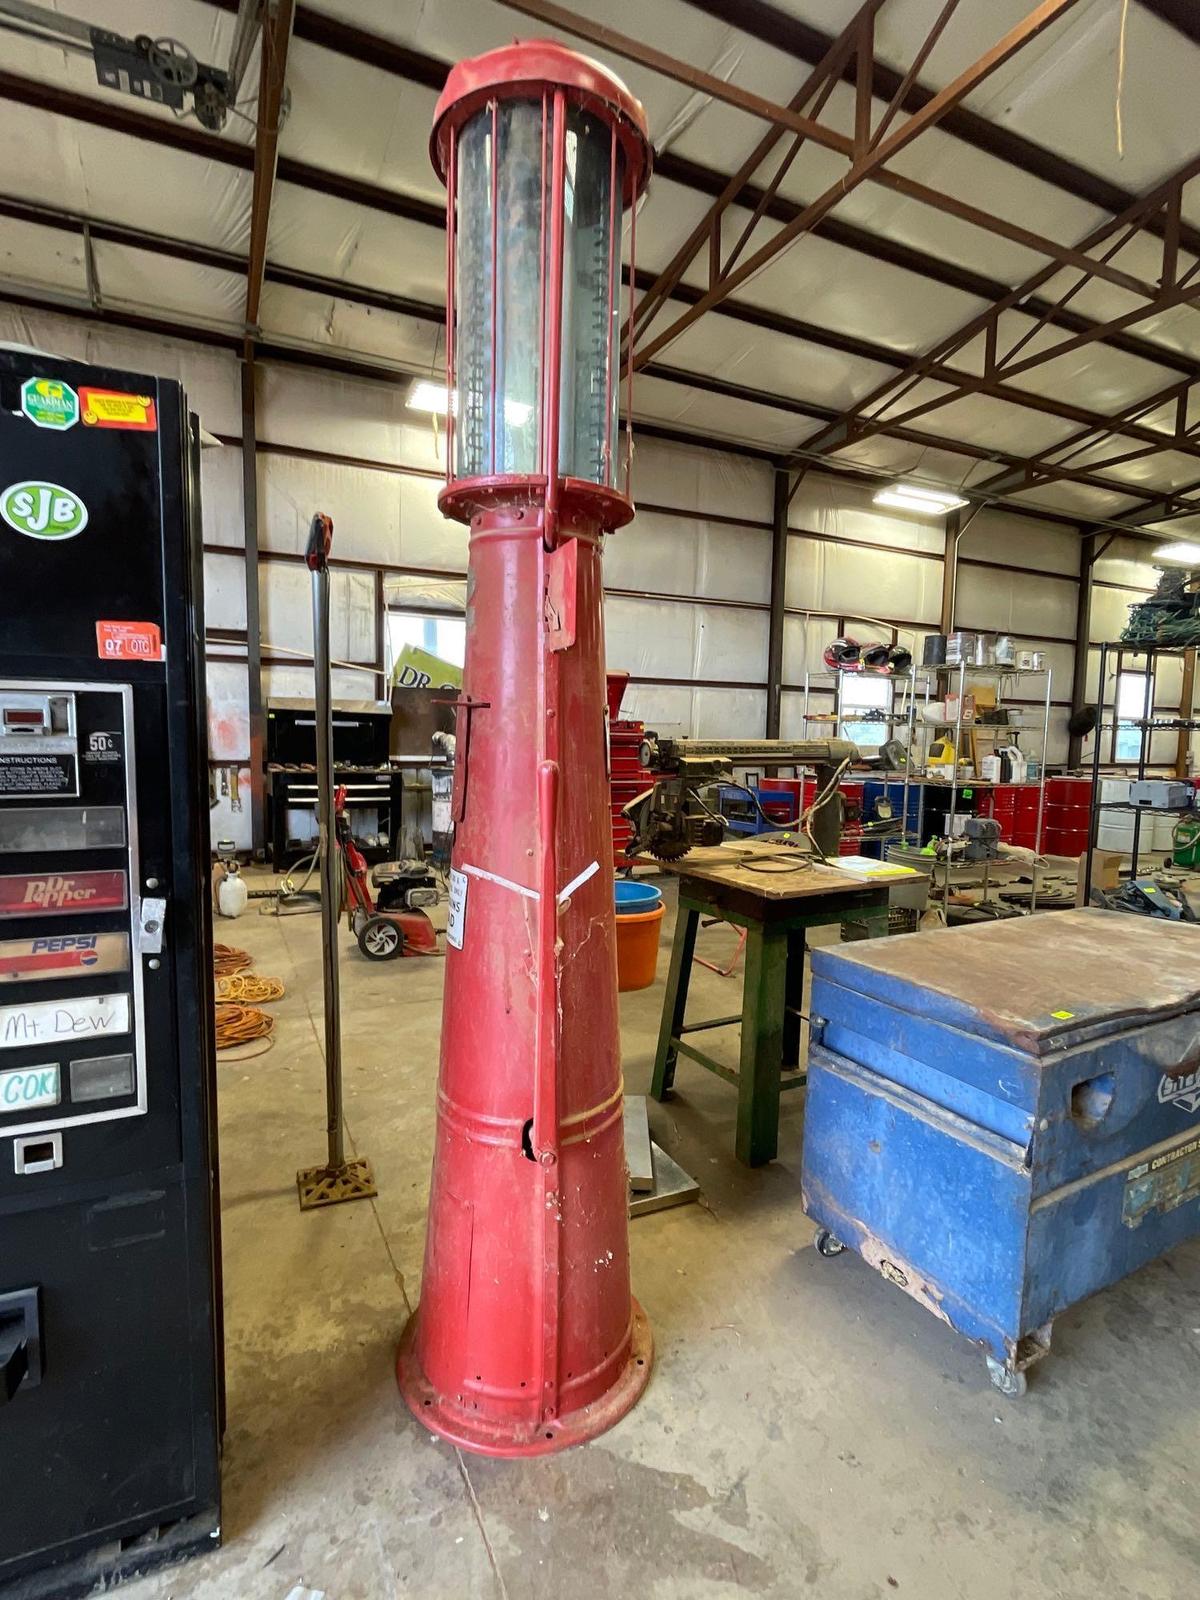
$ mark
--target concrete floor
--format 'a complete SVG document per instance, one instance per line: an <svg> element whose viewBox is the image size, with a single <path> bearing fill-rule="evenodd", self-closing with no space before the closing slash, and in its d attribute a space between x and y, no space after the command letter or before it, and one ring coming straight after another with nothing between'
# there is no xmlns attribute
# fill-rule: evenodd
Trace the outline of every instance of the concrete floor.
<svg viewBox="0 0 1200 1600"><path fill-rule="evenodd" d="M1183 1250L1058 1319L1054 1351L1021 1401L1003 1401L988 1385L981 1355L855 1258L819 1259L798 1199L802 1096L786 1096L780 1160L752 1173L733 1161L733 1091L684 1061L674 1102L650 1109L655 1136L701 1183L705 1202L632 1223L634 1285L656 1333L656 1371L639 1407L597 1443L528 1464L464 1456L423 1431L397 1398L393 1346L419 1288L433 1119L443 964L431 960L370 967L343 934L347 1122L353 1149L373 1159L380 1198L301 1216L293 1173L324 1157L318 919L262 917L251 911L217 935L251 950L258 971L285 978L274 1050L256 1061L219 1067L229 1416L225 1453L225 1546L211 1555L124 1588L128 1600L388 1600L395 1595L441 1600L715 1600L734 1595L860 1600L906 1593L926 1599L1173 1600L1196 1593L1200 1553L1194 1471L1200 1424L1200 1246ZM647 1088L661 1004L670 911L658 985L622 999L624 1067L631 1092ZM729 1012L737 981L696 970L693 1015ZM701 954L728 958L730 930L701 933Z"/></svg>

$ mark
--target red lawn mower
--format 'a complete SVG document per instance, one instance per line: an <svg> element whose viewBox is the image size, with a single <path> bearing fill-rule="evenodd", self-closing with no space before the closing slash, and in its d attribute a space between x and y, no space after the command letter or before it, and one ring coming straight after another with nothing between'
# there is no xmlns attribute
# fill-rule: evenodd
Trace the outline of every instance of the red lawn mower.
<svg viewBox="0 0 1200 1600"><path fill-rule="evenodd" d="M437 903L438 895L437 881L423 861L397 861L381 863L373 871L370 882L379 893L373 899L367 873L367 862L352 837L347 810L345 786L337 787L334 798L335 839L344 864L344 902L349 926L364 956L374 962L437 953L437 933L423 907Z"/></svg>

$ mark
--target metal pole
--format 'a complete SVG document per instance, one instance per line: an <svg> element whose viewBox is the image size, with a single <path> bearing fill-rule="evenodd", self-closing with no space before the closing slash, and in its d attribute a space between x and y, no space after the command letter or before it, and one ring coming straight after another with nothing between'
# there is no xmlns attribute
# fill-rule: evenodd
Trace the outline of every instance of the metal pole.
<svg viewBox="0 0 1200 1600"><path fill-rule="evenodd" d="M1081 539L1075 631L1075 642L1071 692L1071 713L1081 712L1087 702L1087 683L1090 652L1091 615L1095 568L1098 557L1098 535L1092 532ZM1083 735L1070 735L1067 762L1069 769L1082 763ZM1099 742L1101 731L1098 724L1095 739ZM1098 696L1102 708L1103 693ZM1098 709L1098 723L1103 720Z"/></svg>
<svg viewBox="0 0 1200 1600"><path fill-rule="evenodd" d="M774 474L773 521L770 579L770 602L768 648L768 661L765 732L768 738L779 738L781 733L781 709L785 624L786 574L788 550L789 473L777 467Z"/></svg>
<svg viewBox="0 0 1200 1600"><path fill-rule="evenodd" d="M1094 853L1097 845L1100 822L1100 783L1099 774L1101 755L1101 739L1105 709L1105 690L1108 650L1107 642L1101 642L1098 669L1098 720L1093 743L1091 770L1091 788L1088 843L1086 854L1083 891L1085 907L1091 905L1092 874Z"/></svg>
<svg viewBox="0 0 1200 1600"><path fill-rule="evenodd" d="M1045 688L1043 730L1043 741L1041 753L1037 819L1035 841L1035 859L1032 873L1031 912L1036 911L1040 874L1039 862L1042 856L1043 840L1043 828L1047 775L1048 741L1052 686L1052 668L1046 667L1045 672Z"/></svg>
<svg viewBox="0 0 1200 1600"><path fill-rule="evenodd" d="M243 502L244 514L244 575L246 611L251 840L253 856L259 860L265 852L265 760L266 718L263 704L259 580L259 512L256 440L256 386L253 348L248 341L241 369ZM272 863L279 870L283 863Z"/></svg>
<svg viewBox="0 0 1200 1600"><path fill-rule="evenodd" d="M1144 647L1146 662L1146 672L1142 724L1140 736L1137 776L1138 781L1144 780L1150 751L1151 731L1149 725L1153 710L1156 691L1157 656L1154 645L1147 643ZM1142 814L1139 808L1134 808L1131 871L1131 878L1136 879L1139 874L1139 856ZM1119 674L1117 684L1117 697L1119 701Z"/></svg>
<svg viewBox="0 0 1200 1600"><path fill-rule="evenodd" d="M315 710L319 856L320 864L323 997L327 1112L328 1163L331 1169L344 1165L344 1145L342 1129L342 1099L339 974L337 936L339 913L336 856L333 840L332 793L333 778L329 624L329 571L324 561L311 574L315 685Z"/></svg>
<svg viewBox="0 0 1200 1600"><path fill-rule="evenodd" d="M311 576L315 692L316 776L318 808L318 846L320 867L324 1040L327 1116L327 1163L298 1171L297 1178L301 1210L377 1194L369 1161L363 1158L346 1161L344 1146L338 944L340 905L337 840L335 836L333 738L331 693L329 552L334 527L328 515L318 514L312 520L306 556Z"/></svg>

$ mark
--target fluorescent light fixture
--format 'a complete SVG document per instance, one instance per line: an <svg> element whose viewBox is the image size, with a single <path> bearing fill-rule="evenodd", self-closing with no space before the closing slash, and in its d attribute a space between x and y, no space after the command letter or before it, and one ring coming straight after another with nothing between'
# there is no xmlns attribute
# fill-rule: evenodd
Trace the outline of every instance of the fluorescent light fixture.
<svg viewBox="0 0 1200 1600"><path fill-rule="evenodd" d="M1164 544L1156 548L1152 553L1151 560L1156 563L1192 567L1200 567L1200 543L1181 541Z"/></svg>
<svg viewBox="0 0 1200 1600"><path fill-rule="evenodd" d="M940 488L924 484L901 483L894 486L897 492L903 495L934 501L949 511L967 505L969 501L955 490Z"/></svg>
<svg viewBox="0 0 1200 1600"><path fill-rule="evenodd" d="M929 515L942 515L968 504L968 500L954 491L919 484L897 483L875 493L873 500L877 505Z"/></svg>
<svg viewBox="0 0 1200 1600"><path fill-rule="evenodd" d="M445 385L418 379L412 386L406 401L407 408L442 415L447 414L447 389Z"/></svg>
<svg viewBox="0 0 1200 1600"><path fill-rule="evenodd" d="M406 401L407 408L445 416L447 412L447 390L445 385L418 379L413 383ZM509 399L504 402L505 420L510 427L519 428L528 423L533 414L533 405ZM457 403L454 407L457 416Z"/></svg>

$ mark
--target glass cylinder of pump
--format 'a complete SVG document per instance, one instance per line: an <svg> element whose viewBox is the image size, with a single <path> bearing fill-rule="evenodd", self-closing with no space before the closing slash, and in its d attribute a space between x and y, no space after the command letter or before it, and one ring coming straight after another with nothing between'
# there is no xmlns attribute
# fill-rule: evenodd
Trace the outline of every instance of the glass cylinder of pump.
<svg viewBox="0 0 1200 1600"><path fill-rule="evenodd" d="M522 58L520 75L483 85L462 85L436 121L432 151L449 189L447 484L440 498L443 510L466 521L477 510L515 499L543 499L551 521L561 506L588 514L610 529L630 520L628 461L621 463L619 447L622 218L648 177L649 152L642 110L612 76L549 41L512 47ZM547 81L530 81L537 67L545 68Z"/></svg>

